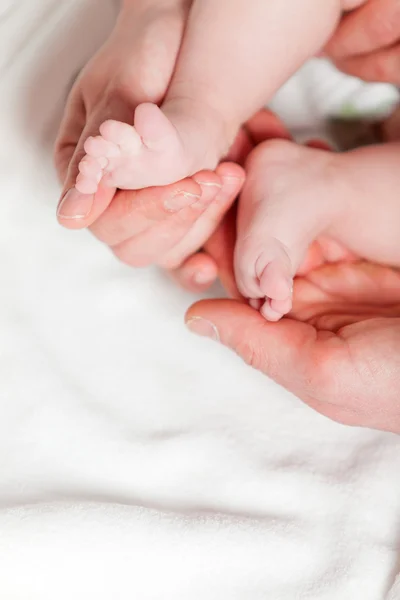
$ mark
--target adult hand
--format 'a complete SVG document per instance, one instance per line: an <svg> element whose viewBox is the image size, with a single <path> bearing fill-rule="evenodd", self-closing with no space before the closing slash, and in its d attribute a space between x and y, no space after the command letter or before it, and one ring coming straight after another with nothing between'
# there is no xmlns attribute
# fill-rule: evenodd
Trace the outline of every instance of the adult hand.
<svg viewBox="0 0 400 600"><path fill-rule="evenodd" d="M248 364L270 377L322 414L342 424L368 427L400 434L400 273L395 270L363 262L344 261L330 265L330 258L338 259L338 249L335 244L332 258L329 242L319 244L318 264L323 258L324 263L296 280L294 292L294 309L290 316L277 323L269 323L256 311L245 304L232 300L205 301L195 304L186 315L187 325L193 332L219 341L233 350Z"/></svg>
<svg viewBox="0 0 400 600"><path fill-rule="evenodd" d="M232 300L210 300L195 304L187 313L186 322L193 332L218 340L235 351L247 363L270 377L303 400L311 407L330 418L344 424L368 427L400 433L400 271L360 261L339 243L327 238L320 238L312 246L295 282L294 291L294 307L290 316L277 323L269 323L256 311L243 302ZM233 225L226 221L210 241L214 255L223 254L225 262L224 272L228 275L232 272L227 263L231 260L235 237ZM257 143L268 137L263 130L264 119L253 120L253 137ZM286 136L281 125L275 120L278 136ZM311 145L327 149L325 144L312 141Z"/></svg>
<svg viewBox="0 0 400 600"><path fill-rule="evenodd" d="M344 16L335 34L327 46L325 52L335 63L340 70L367 81L384 82L400 85L400 4L398 0L369 0L363 6Z"/></svg>
<svg viewBox="0 0 400 600"><path fill-rule="evenodd" d="M58 210L58 219L63 226L72 229L89 228L98 239L109 246L119 259L132 266L145 266L153 263L172 270L184 265L175 274L182 284L193 290L203 290L217 278L217 266L214 260L203 253L185 261L193 253L207 240L236 198L244 179L244 172L238 165L222 164L214 173L206 171L171 186L136 191L118 191L100 188L95 197L77 193L73 186L78 173L77 166L84 153L83 144L87 137L98 133L99 125L108 117L132 123L135 106L144 101L161 102L169 83L179 48L190 3L186 0L125 0L119 19L108 41L81 73L71 91L56 145L55 160L60 179L64 182L62 197ZM243 137L239 145L244 150Z"/></svg>

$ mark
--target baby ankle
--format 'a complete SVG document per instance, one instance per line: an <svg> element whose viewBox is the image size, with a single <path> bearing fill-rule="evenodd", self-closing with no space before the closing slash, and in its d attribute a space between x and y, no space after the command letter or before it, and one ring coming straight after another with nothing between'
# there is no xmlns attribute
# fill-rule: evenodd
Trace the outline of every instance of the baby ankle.
<svg viewBox="0 0 400 600"><path fill-rule="evenodd" d="M211 162L217 164L220 159L229 149L234 140L237 128L225 118L224 114L210 103L187 96L175 96L167 99L162 106L163 111L179 129L181 129L180 133L184 136L186 130L189 137L197 133L203 140L208 138L207 145Z"/></svg>

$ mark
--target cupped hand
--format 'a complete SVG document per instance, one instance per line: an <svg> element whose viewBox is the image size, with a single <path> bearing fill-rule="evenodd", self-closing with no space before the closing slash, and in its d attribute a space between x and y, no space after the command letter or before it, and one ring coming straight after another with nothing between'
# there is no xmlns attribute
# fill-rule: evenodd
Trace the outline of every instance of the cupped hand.
<svg viewBox="0 0 400 600"><path fill-rule="evenodd" d="M396 0L368 0L366 4L344 16L335 34L325 49L326 54L332 59L340 70L368 81L389 83L400 86L400 3Z"/></svg>
<svg viewBox="0 0 400 600"><path fill-rule="evenodd" d="M209 300L195 304L186 314L186 322L192 331L219 341L233 350L248 364L270 377L322 414L341 423L400 433L400 271L363 261L332 239L321 237L312 245L295 281L293 312L279 323L268 323L259 313L240 300ZM234 287L232 258L235 241L234 215L229 216L208 242L209 251L219 259L225 277L224 284L231 291ZM256 117L250 125L253 142L258 143L270 137L265 118ZM276 137L288 137L288 133L275 117L269 114L269 126L275 127ZM326 145L317 141L309 144L326 149Z"/></svg>
<svg viewBox="0 0 400 600"><path fill-rule="evenodd" d="M256 311L245 304L234 300L203 301L194 305L186 315L187 324L192 331L219 341L233 350L248 364L276 381L320 413L343 424L366 427L400 433L400 271L364 262L357 262L343 249L341 262L329 262L338 259L338 245L326 239L315 245L307 273L296 279L294 293L294 309L290 316L277 323L269 323Z"/></svg>

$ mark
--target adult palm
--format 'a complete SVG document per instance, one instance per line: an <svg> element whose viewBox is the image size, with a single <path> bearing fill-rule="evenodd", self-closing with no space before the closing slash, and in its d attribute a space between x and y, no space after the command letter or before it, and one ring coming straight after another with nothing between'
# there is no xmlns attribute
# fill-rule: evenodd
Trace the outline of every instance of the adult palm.
<svg viewBox="0 0 400 600"><path fill-rule="evenodd" d="M218 339L239 354L248 364L272 378L319 412L332 419L345 424L367 427L400 433L400 274L397 270L357 260L330 240L321 240L314 245L303 273L295 282L294 297L294 309L290 316L277 323L266 322L256 311L240 301L228 300L203 301L193 306L187 314L188 325L195 332Z"/></svg>

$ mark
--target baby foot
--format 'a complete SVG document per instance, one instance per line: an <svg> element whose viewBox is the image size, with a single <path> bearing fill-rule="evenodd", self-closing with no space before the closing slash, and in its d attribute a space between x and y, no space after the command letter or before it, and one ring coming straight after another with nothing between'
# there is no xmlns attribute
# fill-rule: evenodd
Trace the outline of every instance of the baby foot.
<svg viewBox="0 0 400 600"><path fill-rule="evenodd" d="M99 124L111 118L121 122L132 123L132 106L136 106L139 100L157 103L164 97L174 69L182 38L189 6L172 8L170 1L159 0L152 11L143 11L141 4L136 2L122 3L121 14L109 39L83 70L74 85L68 103L56 145L55 152L56 163L61 179L64 183L64 192L72 188L78 178L78 187L84 196L77 195L80 201L87 203L88 195L93 195L97 190L98 182L109 161L98 150L97 137L94 145L96 158L91 155L85 157L80 166L80 175L73 159L74 148L77 156L83 154L83 142L90 136L97 136L99 132ZM107 197L112 197L115 191L110 187ZM115 150L115 143L110 146ZM106 144L109 152L110 144ZM86 134L84 139L82 131Z"/></svg>
<svg viewBox="0 0 400 600"><path fill-rule="evenodd" d="M99 182L103 177L103 183L109 187L125 189L139 189L151 186L167 185L185 177L190 169L188 157L176 128L155 104L145 103L138 106L135 113L134 126L112 120L105 121L100 127L100 136L88 138L84 145L86 154L79 166L80 176L77 180L76 186L79 191L86 193L95 192Z"/></svg>
<svg viewBox="0 0 400 600"><path fill-rule="evenodd" d="M248 164L248 176L239 204L238 227L238 238L235 254L235 269L238 287L242 294L251 300L251 305L260 309L265 318L271 321L277 321L292 310L293 279L311 242L330 225L339 213L341 203L335 195L334 184L336 180L331 167L334 162L334 155L325 151L302 147L290 142L280 140L262 144L251 154Z"/></svg>
<svg viewBox="0 0 400 600"><path fill-rule="evenodd" d="M209 126L199 127L200 115L195 116L194 106L188 108L188 102L180 104L180 115L175 104L172 120L165 114L165 110L152 103L143 103L136 108L134 119L134 126L111 120L104 122L100 127L100 136L88 138L84 145L86 154L79 166L80 175L77 180L76 187L80 192L91 193L96 192L100 179L108 187L126 189L139 189L152 186L161 186L176 182L204 168L215 168L220 154L217 147L211 154L206 149L217 145L206 132L218 129L207 118Z"/></svg>

